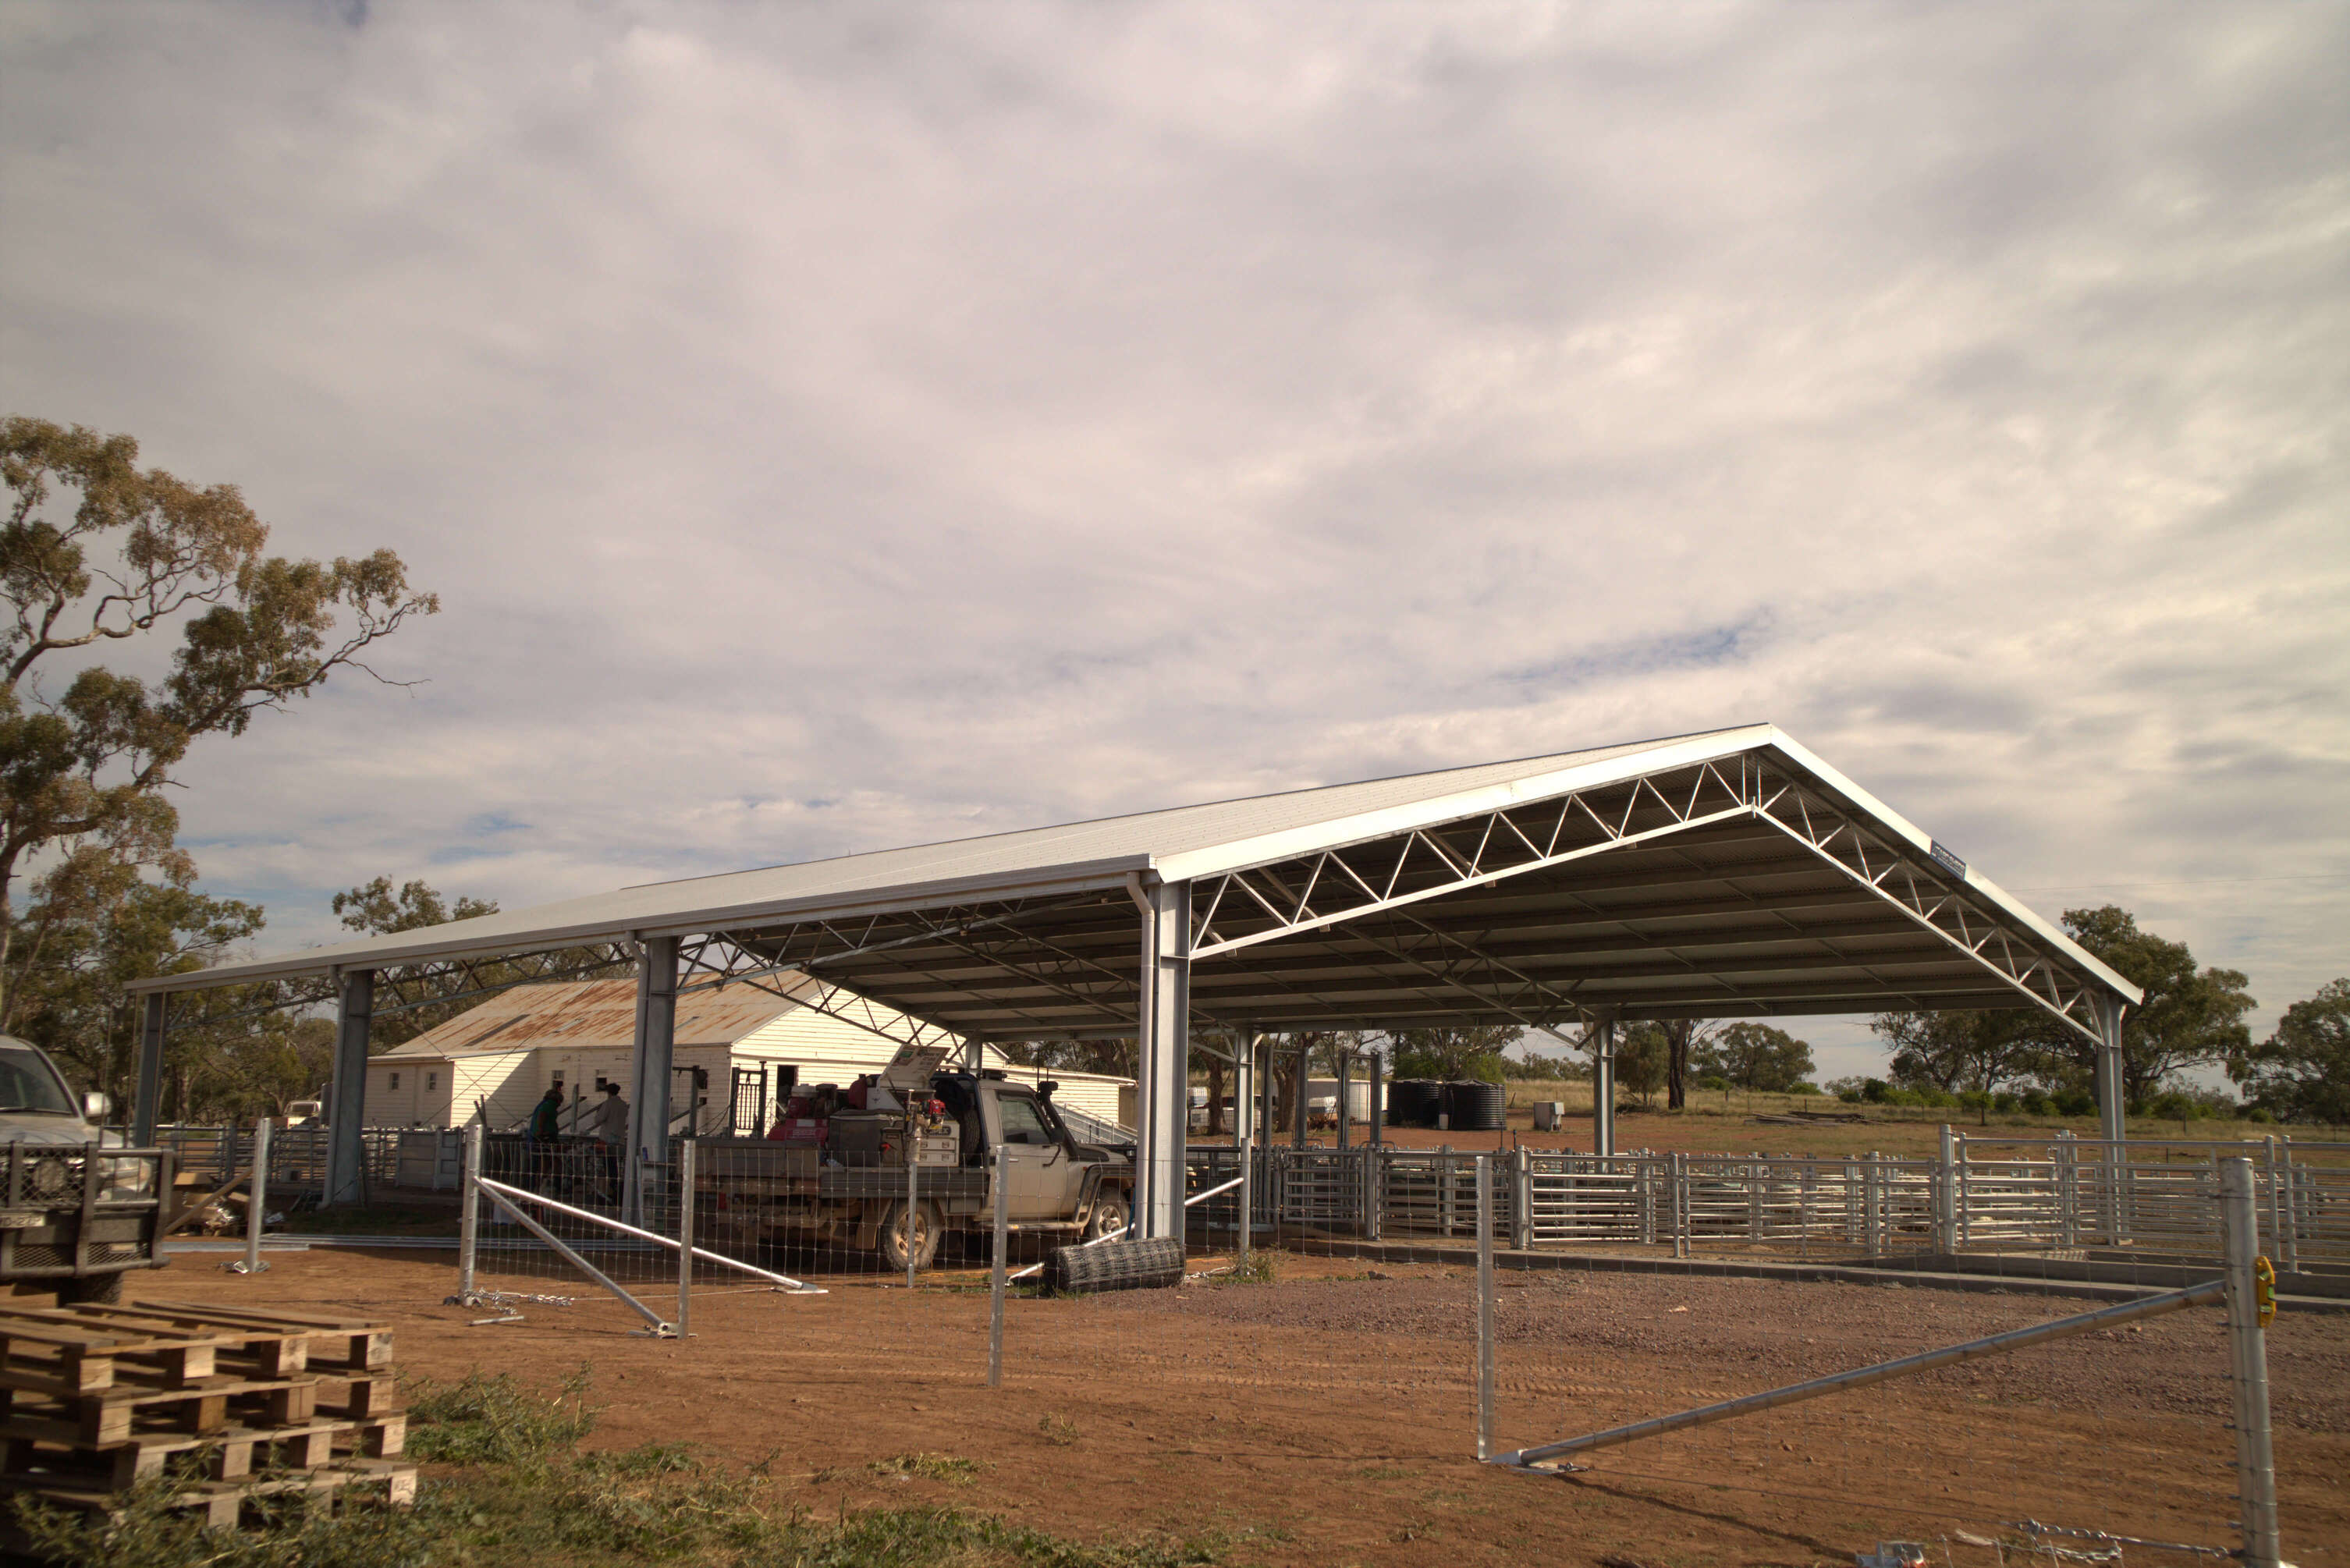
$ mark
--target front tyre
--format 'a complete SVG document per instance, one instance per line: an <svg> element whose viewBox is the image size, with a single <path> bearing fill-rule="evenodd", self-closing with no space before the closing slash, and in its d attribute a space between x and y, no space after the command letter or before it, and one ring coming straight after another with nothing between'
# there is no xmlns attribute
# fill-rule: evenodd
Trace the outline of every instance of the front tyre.
<svg viewBox="0 0 2350 1568"><path fill-rule="evenodd" d="M1129 1214L1125 1195L1121 1190L1108 1189L1098 1194L1084 1231L1083 1241L1091 1241L1119 1235L1129 1224Z"/></svg>

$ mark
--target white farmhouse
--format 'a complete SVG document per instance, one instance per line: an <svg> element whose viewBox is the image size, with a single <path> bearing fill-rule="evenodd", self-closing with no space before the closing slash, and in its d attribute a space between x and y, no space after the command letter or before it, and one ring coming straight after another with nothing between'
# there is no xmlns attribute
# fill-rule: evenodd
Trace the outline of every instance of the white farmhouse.
<svg viewBox="0 0 2350 1568"><path fill-rule="evenodd" d="M369 1125L382 1127L453 1127L479 1118L493 1131L518 1127L550 1085L564 1089L567 1124L608 1081L627 1091L637 1003L636 981L618 979L516 986L389 1052L369 1058L366 1099ZM778 1102L794 1084L848 1084L859 1075L879 1071L896 1052L898 1043L767 991L740 985L681 994L676 1003L671 1102L683 1135L687 1106L694 1106L693 1136L756 1135L772 1124ZM1132 1079L1015 1066L991 1045L983 1063L1019 1081L1056 1080L1056 1101L1106 1123L1128 1121L1134 1093Z"/></svg>

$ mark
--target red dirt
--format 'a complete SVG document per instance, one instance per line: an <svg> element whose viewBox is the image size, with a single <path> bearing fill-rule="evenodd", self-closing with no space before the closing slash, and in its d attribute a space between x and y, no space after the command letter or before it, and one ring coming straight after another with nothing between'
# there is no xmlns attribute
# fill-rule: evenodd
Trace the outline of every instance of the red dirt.
<svg viewBox="0 0 2350 1568"><path fill-rule="evenodd" d="M165 1272L133 1276L132 1294L380 1313L396 1325L402 1370L447 1379L476 1366L551 1383L588 1362L604 1411L592 1447L687 1439L747 1461L770 1456L814 1509L923 1501L993 1511L1087 1540L1148 1530L1228 1535L1232 1563L1829 1563L1882 1539L1925 1539L1955 1568L2000 1559L1958 1538L2024 1518L2230 1547L2233 1487L2218 1314L2204 1311L1598 1455L1592 1471L1562 1480L1478 1467L1473 1453L1473 1299L1464 1269L1284 1256L1281 1282L1009 1304L1004 1387L983 1387L988 1298L960 1274L910 1294L866 1276L821 1297L702 1291L686 1343L632 1337L633 1317L588 1287L507 1278L484 1283L579 1295L576 1307L525 1307L525 1323L477 1328L442 1300L453 1287L453 1253L277 1252L257 1280L220 1273L210 1255L183 1255ZM1537 1442L2080 1310L2084 1303L1916 1290L1659 1276L1507 1276L1497 1305L1500 1445ZM2284 1317L2269 1338L2287 1556L2309 1566L2350 1560L2350 1317ZM867 1464L908 1452L956 1453L990 1466L974 1483L881 1479ZM2187 1560L2130 1548L2131 1563Z"/></svg>

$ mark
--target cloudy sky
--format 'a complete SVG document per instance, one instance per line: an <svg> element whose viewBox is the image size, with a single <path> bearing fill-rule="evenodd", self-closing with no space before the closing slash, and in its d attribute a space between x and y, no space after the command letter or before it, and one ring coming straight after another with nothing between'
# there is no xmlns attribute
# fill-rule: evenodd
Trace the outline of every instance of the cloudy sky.
<svg viewBox="0 0 2350 1568"><path fill-rule="evenodd" d="M0 4L0 408L136 434L147 462L243 488L289 553L396 548L446 605L380 662L406 691L354 680L194 758L180 805L208 886L267 902L273 950L327 937L330 892L383 872L521 905L619 884L1761 720L1775 721L2046 912L2110 899L2251 977L2262 1020L2350 965L2350 8L2332 6L1268 5Z"/></svg>

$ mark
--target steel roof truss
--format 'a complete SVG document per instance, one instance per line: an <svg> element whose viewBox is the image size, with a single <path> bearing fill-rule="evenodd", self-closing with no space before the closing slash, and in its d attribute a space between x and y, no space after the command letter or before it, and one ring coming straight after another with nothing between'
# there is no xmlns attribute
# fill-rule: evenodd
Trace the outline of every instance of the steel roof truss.
<svg viewBox="0 0 2350 1568"><path fill-rule="evenodd" d="M1678 805L1646 776L1632 781L1619 815L1611 805L1604 816L1580 791L1565 797L1544 854L1509 816L1510 807L1440 828L1412 830L1404 835L1394 862L1378 886L1373 884L1336 848L1312 857L1236 870L1214 878L1205 904L1205 918L1195 923L1193 959L1195 962L1284 937L1582 859L1605 851L1750 815L1752 809L1738 798L1735 786L1711 763L1693 770L1677 767L1669 773L1695 772L1689 806ZM1361 897L1337 908L1317 911L1302 894L1292 902L1276 869L1280 865L1300 865L1310 889L1333 865ZM1273 924L1222 938L1212 922L1225 906L1225 894L1236 885ZM1415 848L1423 846L1444 867L1436 883L1407 888L1403 879ZM1567 825L1579 812L1601 836L1561 850ZM1490 867L1488 852L1510 848L1497 830L1503 822L1528 855ZM1644 795L1663 811L1667 820L1654 827L1637 830L1632 826ZM1443 831L1475 831L1478 847L1468 856L1442 842ZM1699 814L1709 778L1736 804ZM1284 896L1278 904L1257 887L1259 877Z"/></svg>
<svg viewBox="0 0 2350 1568"><path fill-rule="evenodd" d="M840 985L816 977L808 977L811 983L787 989L768 983L778 971L763 962L763 956L744 948L724 934L712 934L690 944L681 944L680 964L688 972L710 973L714 979L680 989L679 993L733 983L746 984L903 1045L962 1045L966 1036L944 1025L890 1008Z"/></svg>
<svg viewBox="0 0 2350 1568"><path fill-rule="evenodd" d="M1807 793L1789 782L1771 795L1771 805L1758 807L1756 814L1944 941L1976 960L2013 991L2095 1042L2100 1038L2089 1015L2090 988L2075 981L2068 989L2058 966L2037 950L2019 958L2012 931L1953 889L1925 892L1913 871L1891 847L1876 842L1882 869L1871 869L1868 856L1872 837L1830 802L1807 799ZM1792 814L1776 808L1792 794ZM1814 809L1829 825L1824 831L1814 816ZM1891 875L1898 867L1905 872L1897 884ZM1850 849L1839 853L1839 840L1849 840Z"/></svg>

